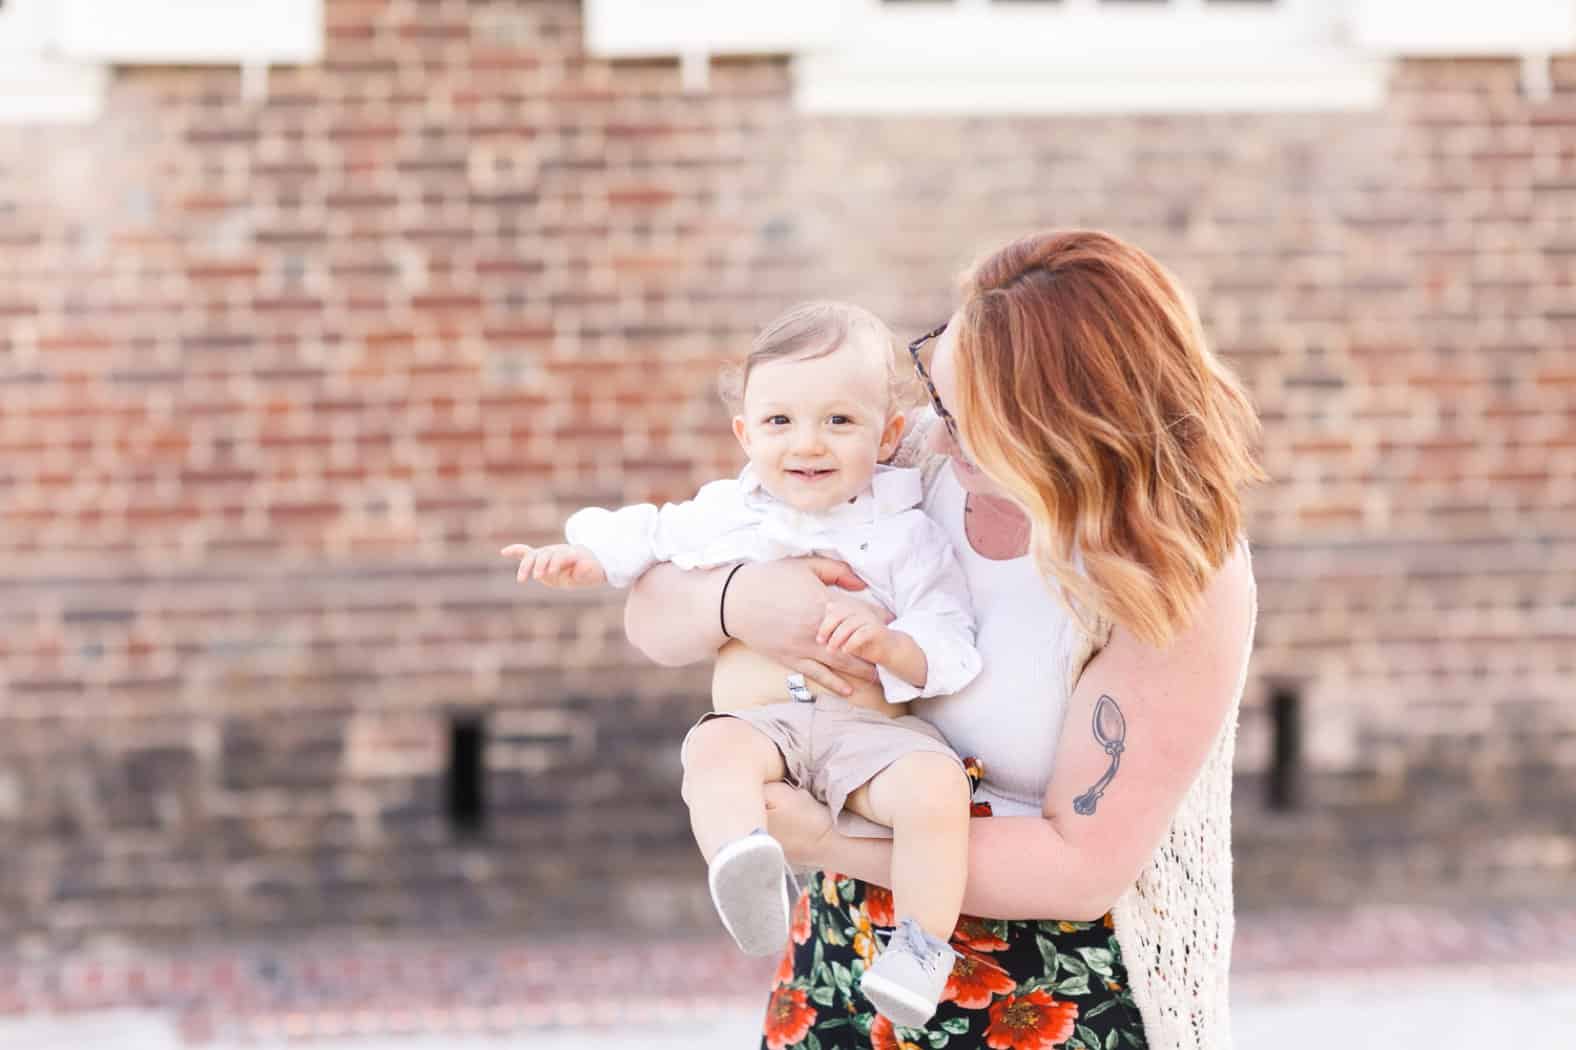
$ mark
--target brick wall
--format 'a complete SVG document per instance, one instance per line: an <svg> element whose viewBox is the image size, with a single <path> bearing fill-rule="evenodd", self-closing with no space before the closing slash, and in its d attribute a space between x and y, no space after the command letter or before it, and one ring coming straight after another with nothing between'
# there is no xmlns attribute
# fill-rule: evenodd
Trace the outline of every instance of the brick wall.
<svg viewBox="0 0 1576 1050"><path fill-rule="evenodd" d="M549 539L582 503L680 497L739 464L712 386L717 363L781 305L810 293L856 298L914 332L948 312L954 275L981 249L1037 226L1098 225L1136 240L1184 275L1215 341L1262 405L1273 485L1252 497L1263 608L1254 677L1243 716L1238 815L1240 892L1252 904L1471 892L1520 896L1568 891L1576 874L1576 627L1576 59L1556 61L1553 100L1522 100L1513 62L1404 64L1385 109L1368 114L1114 119L811 119L795 113L784 60L718 62L707 95L685 97L674 65L588 61L576 3L329 1L326 61L273 74L267 102L247 104L234 71L120 70L101 121L88 129L0 129L0 835L0 936L66 942L95 931L150 938L330 925L537 928L591 921L706 922L678 789L677 739L703 704L705 673L645 667L623 641L616 599L518 590L498 546ZM485 717L487 824L479 837L451 829L444 800L452 718ZM1294 810L1268 808L1272 691L1298 696L1304 728Z"/></svg>

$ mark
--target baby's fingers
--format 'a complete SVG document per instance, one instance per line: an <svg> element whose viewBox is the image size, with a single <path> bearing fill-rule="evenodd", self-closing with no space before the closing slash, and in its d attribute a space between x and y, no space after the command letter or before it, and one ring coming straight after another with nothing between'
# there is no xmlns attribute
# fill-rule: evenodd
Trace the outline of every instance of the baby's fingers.
<svg viewBox="0 0 1576 1050"><path fill-rule="evenodd" d="M837 628L849 618L850 611L847 607L831 606L826 611L817 633L817 644L827 645L829 639Z"/></svg>
<svg viewBox="0 0 1576 1050"><path fill-rule="evenodd" d="M556 585L559 581L562 574L563 553L561 548L555 547L544 551L540 561L540 568L537 577L540 581L550 586Z"/></svg>
<svg viewBox="0 0 1576 1050"><path fill-rule="evenodd" d="M517 571L517 582L526 583L531 579L535 565L540 559L540 553L526 548L526 552L523 556Z"/></svg>
<svg viewBox="0 0 1576 1050"><path fill-rule="evenodd" d="M825 644L829 648L835 650L845 649L849 640L862 625L860 621L850 616L843 619L830 634Z"/></svg>
<svg viewBox="0 0 1576 1050"><path fill-rule="evenodd" d="M529 553L533 549L529 546L524 544L512 544L502 549L500 553L503 557L512 558L522 557Z"/></svg>
<svg viewBox="0 0 1576 1050"><path fill-rule="evenodd" d="M864 656L869 648L878 640L881 628L874 624L859 624L849 637L845 646L845 650L855 655Z"/></svg>

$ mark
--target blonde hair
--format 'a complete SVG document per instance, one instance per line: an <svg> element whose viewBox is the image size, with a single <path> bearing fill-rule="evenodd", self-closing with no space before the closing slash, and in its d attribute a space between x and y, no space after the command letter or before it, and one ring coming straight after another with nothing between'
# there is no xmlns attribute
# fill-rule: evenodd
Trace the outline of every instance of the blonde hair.
<svg viewBox="0 0 1576 1050"><path fill-rule="evenodd" d="M1073 231L1033 235L1017 240L977 263L964 282L957 334L958 418L968 449L983 471L1026 507L1031 521L1031 552L1042 575L1058 584L1074 613L1092 630L1091 615L1116 621L1150 644L1163 647L1189 622L1211 578L1235 547L1242 528L1241 487L1267 478L1254 458L1260 423L1240 383L1207 347L1196 315L1174 278L1145 252L1101 232Z"/></svg>
<svg viewBox="0 0 1576 1050"><path fill-rule="evenodd" d="M856 305L835 301L812 301L796 305L767 323L754 340L750 349L742 359L726 367L719 378L719 394L731 411L738 411L742 404L750 373L755 368L770 361L791 359L808 360L829 355L850 342L866 339L882 354L888 377L889 415L899 407L915 403L917 396L910 369L899 367L897 342L889 327L871 311Z"/></svg>

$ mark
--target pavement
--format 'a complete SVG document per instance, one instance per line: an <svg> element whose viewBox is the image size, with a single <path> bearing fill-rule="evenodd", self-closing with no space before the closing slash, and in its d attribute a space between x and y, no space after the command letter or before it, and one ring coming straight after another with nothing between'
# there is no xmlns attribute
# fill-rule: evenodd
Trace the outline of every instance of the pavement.
<svg viewBox="0 0 1576 1050"><path fill-rule="evenodd" d="M618 1046L655 1050L743 1050L754 1047L773 961L743 960L725 940L683 939L628 945L589 935L560 940L415 939L213 946L166 951L118 949L30 960L0 959L0 1048L7 1050L191 1050L503 1050L586 1050ZM1233 973L1233 1023L1238 1050L1326 1050L1330 1047L1465 1050L1497 1045L1576 1047L1576 906L1460 909L1382 908L1240 917Z"/></svg>

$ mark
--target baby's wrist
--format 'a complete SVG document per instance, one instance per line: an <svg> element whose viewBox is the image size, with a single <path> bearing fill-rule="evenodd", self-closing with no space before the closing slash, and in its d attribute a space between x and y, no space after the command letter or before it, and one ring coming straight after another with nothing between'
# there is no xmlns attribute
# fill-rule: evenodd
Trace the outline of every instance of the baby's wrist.
<svg viewBox="0 0 1576 1050"><path fill-rule="evenodd" d="M883 652L871 661L917 688L924 688L928 677L928 659L916 640L904 632L883 627L880 642Z"/></svg>
<svg viewBox="0 0 1576 1050"><path fill-rule="evenodd" d="M865 648L865 658L873 664L887 665L903 656L903 643L909 636L882 624L875 624L875 634Z"/></svg>

